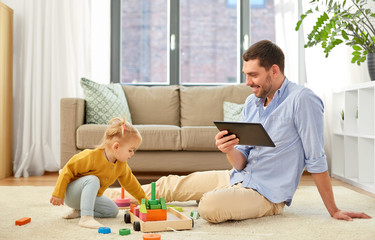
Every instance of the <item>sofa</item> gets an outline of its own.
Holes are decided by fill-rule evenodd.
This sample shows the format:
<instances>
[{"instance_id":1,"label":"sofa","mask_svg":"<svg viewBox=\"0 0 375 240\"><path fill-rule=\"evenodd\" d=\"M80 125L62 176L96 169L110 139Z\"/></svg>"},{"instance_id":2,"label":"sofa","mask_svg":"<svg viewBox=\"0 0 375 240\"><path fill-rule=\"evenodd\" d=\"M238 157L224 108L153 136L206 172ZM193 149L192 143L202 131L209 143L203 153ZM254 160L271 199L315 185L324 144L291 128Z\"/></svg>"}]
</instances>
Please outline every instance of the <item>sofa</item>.
<instances>
[{"instance_id":1,"label":"sofa","mask_svg":"<svg viewBox=\"0 0 375 240\"><path fill-rule=\"evenodd\" d=\"M223 102L229 102L235 104L243 104L245 100L251 93L251 88L242 84L235 85L215 86L145 86L121 85L127 101L133 125L139 130L143 138L142 143L134 156L130 159L128 163L136 177L143 183L149 182L167 174L176 174L183 175L196 171L232 169L226 158L227 157L216 148L214 136L219 132L212 121L216 120L224 120ZM70 158L84 149L93 149L100 143L107 126L103 124L85 124L85 100L81 98L63 98L60 103L61 121L61 169Z\"/></svg>"}]
</instances>

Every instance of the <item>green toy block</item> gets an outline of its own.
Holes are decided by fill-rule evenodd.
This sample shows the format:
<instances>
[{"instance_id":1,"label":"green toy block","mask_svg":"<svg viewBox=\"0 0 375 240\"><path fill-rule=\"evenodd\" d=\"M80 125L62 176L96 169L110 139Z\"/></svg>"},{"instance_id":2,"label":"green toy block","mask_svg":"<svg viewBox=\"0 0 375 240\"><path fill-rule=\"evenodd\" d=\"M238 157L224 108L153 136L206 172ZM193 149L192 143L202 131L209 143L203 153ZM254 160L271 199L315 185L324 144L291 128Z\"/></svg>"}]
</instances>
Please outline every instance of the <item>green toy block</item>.
<instances>
[{"instance_id":1,"label":"green toy block","mask_svg":"<svg viewBox=\"0 0 375 240\"><path fill-rule=\"evenodd\" d=\"M155 199L156 189L156 184L157 183L153 182L151 184L151 200L155 200L156 198Z\"/></svg>"},{"instance_id":2,"label":"green toy block","mask_svg":"<svg viewBox=\"0 0 375 240\"><path fill-rule=\"evenodd\" d=\"M192 211L191 211L190 215L192 219L197 220L200 216L199 212L196 210Z\"/></svg>"},{"instance_id":3,"label":"green toy block","mask_svg":"<svg viewBox=\"0 0 375 240\"><path fill-rule=\"evenodd\" d=\"M139 208L139 211L143 213L147 213L146 199L142 199L141 202L141 204Z\"/></svg>"},{"instance_id":4,"label":"green toy block","mask_svg":"<svg viewBox=\"0 0 375 240\"><path fill-rule=\"evenodd\" d=\"M151 205L158 205L159 204L159 200L158 199L152 200L150 199L148 202L148 203L151 208Z\"/></svg>"},{"instance_id":5,"label":"green toy block","mask_svg":"<svg viewBox=\"0 0 375 240\"><path fill-rule=\"evenodd\" d=\"M165 201L165 198L160 198L161 209L162 208L164 210L168 209L167 208Z\"/></svg>"},{"instance_id":6,"label":"green toy block","mask_svg":"<svg viewBox=\"0 0 375 240\"><path fill-rule=\"evenodd\" d=\"M150 209L161 209L161 207L162 209L161 204L156 204L154 205L150 205Z\"/></svg>"},{"instance_id":7,"label":"green toy block","mask_svg":"<svg viewBox=\"0 0 375 240\"><path fill-rule=\"evenodd\" d=\"M173 205L166 205L167 207L171 207L180 212L184 211L183 210L182 207L178 207Z\"/></svg>"}]
</instances>

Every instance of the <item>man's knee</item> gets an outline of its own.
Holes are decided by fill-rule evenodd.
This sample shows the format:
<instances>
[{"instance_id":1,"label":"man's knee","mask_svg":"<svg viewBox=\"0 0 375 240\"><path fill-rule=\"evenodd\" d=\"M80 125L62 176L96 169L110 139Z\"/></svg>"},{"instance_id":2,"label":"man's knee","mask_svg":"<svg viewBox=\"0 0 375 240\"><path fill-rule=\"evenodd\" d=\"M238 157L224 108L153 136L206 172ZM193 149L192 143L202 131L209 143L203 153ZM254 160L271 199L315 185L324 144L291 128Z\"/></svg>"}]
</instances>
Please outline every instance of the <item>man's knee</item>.
<instances>
[{"instance_id":1,"label":"man's knee","mask_svg":"<svg viewBox=\"0 0 375 240\"><path fill-rule=\"evenodd\" d=\"M201 217L207 221L213 223L218 223L223 222L227 220L223 215L221 210L223 209L221 208L226 206L218 206L218 202L215 195L214 194L206 193L208 194L204 194L204 195L201 199L198 206L198 211Z\"/></svg>"}]
</instances>

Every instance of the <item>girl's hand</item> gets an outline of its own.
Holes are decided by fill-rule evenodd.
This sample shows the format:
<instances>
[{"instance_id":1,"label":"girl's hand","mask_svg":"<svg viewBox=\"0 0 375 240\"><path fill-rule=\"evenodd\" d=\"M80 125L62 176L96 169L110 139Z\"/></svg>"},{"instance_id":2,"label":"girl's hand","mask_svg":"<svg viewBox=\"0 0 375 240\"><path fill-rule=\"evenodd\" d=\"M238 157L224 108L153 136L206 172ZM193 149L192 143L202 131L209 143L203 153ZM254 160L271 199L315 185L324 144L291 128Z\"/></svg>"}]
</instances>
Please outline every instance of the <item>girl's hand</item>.
<instances>
[{"instance_id":1,"label":"girl's hand","mask_svg":"<svg viewBox=\"0 0 375 240\"><path fill-rule=\"evenodd\" d=\"M50 203L53 205L57 206L64 205L64 199L53 196L52 196L50 200Z\"/></svg>"}]
</instances>

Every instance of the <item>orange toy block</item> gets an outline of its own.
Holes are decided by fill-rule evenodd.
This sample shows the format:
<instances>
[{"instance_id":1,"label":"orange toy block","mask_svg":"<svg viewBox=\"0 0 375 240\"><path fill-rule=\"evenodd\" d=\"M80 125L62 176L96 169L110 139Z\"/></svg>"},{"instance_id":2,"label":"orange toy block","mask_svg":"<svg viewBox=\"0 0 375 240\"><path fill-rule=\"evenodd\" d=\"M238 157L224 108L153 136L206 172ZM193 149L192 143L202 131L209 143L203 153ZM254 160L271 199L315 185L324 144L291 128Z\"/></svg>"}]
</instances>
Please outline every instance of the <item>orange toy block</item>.
<instances>
[{"instance_id":1,"label":"orange toy block","mask_svg":"<svg viewBox=\"0 0 375 240\"><path fill-rule=\"evenodd\" d=\"M154 221L167 220L167 212L166 210L158 209L147 210L147 221Z\"/></svg>"},{"instance_id":2,"label":"orange toy block","mask_svg":"<svg viewBox=\"0 0 375 240\"><path fill-rule=\"evenodd\" d=\"M134 204L130 204L130 211L134 214L135 213L134 210L137 206Z\"/></svg>"},{"instance_id":3,"label":"orange toy block","mask_svg":"<svg viewBox=\"0 0 375 240\"><path fill-rule=\"evenodd\" d=\"M144 235L143 236L143 240L159 240L161 239L161 235L159 234L146 234Z\"/></svg>"},{"instance_id":4,"label":"orange toy block","mask_svg":"<svg viewBox=\"0 0 375 240\"><path fill-rule=\"evenodd\" d=\"M139 212L139 217L142 221L146 222L147 221L158 221L167 220L167 210L157 209L152 209L147 210L147 213L145 213Z\"/></svg>"},{"instance_id":5,"label":"orange toy block","mask_svg":"<svg viewBox=\"0 0 375 240\"><path fill-rule=\"evenodd\" d=\"M24 225L30 222L31 222L31 218L27 217L25 217L20 219L19 219L15 221L15 225L20 225L18 226Z\"/></svg>"}]
</instances>

